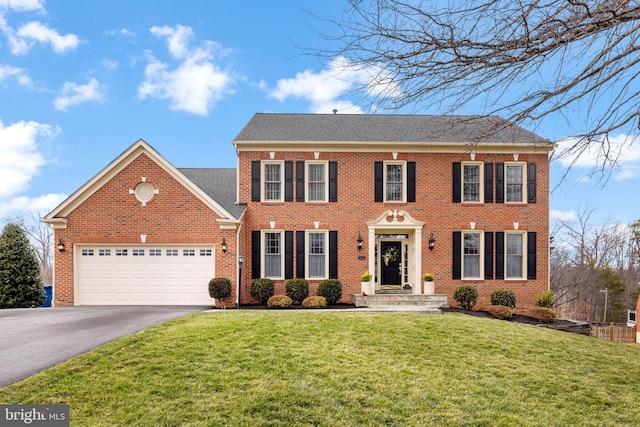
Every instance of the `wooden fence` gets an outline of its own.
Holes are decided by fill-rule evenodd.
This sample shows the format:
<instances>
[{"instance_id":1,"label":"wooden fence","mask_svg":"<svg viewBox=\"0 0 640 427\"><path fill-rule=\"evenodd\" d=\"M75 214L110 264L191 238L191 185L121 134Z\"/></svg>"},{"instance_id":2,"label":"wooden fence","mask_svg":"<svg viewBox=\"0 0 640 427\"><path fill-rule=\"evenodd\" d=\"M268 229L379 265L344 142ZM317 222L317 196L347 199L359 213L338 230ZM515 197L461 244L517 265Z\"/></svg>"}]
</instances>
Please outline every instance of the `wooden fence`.
<instances>
[{"instance_id":1,"label":"wooden fence","mask_svg":"<svg viewBox=\"0 0 640 427\"><path fill-rule=\"evenodd\" d=\"M630 327L625 324L603 323L592 323L590 329L590 335L595 337L620 343L631 344L636 343L636 327L634 326Z\"/></svg>"}]
</instances>

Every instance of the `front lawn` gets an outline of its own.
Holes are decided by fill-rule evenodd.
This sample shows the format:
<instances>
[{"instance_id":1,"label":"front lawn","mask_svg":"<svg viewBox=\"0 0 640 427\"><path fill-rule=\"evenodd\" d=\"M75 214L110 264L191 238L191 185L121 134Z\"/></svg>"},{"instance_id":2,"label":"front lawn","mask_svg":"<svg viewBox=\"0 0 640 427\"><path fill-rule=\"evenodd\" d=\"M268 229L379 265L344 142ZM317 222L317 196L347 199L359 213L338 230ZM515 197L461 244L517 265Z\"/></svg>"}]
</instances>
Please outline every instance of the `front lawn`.
<instances>
[{"instance_id":1,"label":"front lawn","mask_svg":"<svg viewBox=\"0 0 640 427\"><path fill-rule=\"evenodd\" d=\"M123 338L19 383L0 389L0 403L70 403L72 426L128 425L151 426L202 425L281 426L304 425L341 426L365 425L584 426L640 425L640 349L539 327L449 313L438 315L401 313L221 310L184 317Z\"/></svg>"}]
</instances>

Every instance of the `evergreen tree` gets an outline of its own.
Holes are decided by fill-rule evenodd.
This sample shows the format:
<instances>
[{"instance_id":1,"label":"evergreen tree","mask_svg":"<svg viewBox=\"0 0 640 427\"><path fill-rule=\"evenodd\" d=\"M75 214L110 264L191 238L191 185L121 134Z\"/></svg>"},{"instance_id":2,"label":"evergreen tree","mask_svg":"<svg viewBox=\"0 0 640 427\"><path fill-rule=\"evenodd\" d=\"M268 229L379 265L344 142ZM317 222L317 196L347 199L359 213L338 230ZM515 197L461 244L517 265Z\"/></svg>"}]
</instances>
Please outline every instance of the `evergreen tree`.
<instances>
[{"instance_id":1,"label":"evergreen tree","mask_svg":"<svg viewBox=\"0 0 640 427\"><path fill-rule=\"evenodd\" d=\"M17 223L7 223L0 235L0 308L23 308L40 306L44 301L44 291L38 262L36 257L24 230Z\"/></svg>"}]
</instances>

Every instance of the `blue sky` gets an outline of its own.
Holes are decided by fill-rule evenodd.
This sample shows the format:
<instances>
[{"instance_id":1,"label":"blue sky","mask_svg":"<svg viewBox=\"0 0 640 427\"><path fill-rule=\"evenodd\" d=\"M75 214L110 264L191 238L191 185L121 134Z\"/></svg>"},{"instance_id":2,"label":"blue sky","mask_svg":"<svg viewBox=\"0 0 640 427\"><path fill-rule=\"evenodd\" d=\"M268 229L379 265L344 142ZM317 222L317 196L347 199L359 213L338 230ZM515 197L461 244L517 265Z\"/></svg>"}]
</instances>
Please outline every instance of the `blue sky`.
<instances>
[{"instance_id":1,"label":"blue sky","mask_svg":"<svg viewBox=\"0 0 640 427\"><path fill-rule=\"evenodd\" d=\"M330 113L335 107L342 113L370 112L362 97L351 92L377 71L345 71L343 60L309 55L303 48L329 49L336 48L319 33L335 30L326 22L312 18L340 19L344 2L332 0L316 2L250 0L242 2L195 0L94 0L88 1L0 0L0 219L31 210L44 215L141 137L177 167L236 167L236 158L231 141L255 112L298 113ZM552 213L559 218L573 218L580 209L595 208L597 217L626 223L640 218L638 194L640 146L626 149L604 185L588 175L596 165L594 152L581 157L551 198ZM563 138L570 133L563 121L550 118L529 129L563 145ZM551 187L555 187L566 170L567 162L553 161ZM626 135L617 135L613 143L629 141ZM443 114L433 109L420 111L424 114ZM576 116L571 126L580 127L580 117Z\"/></svg>"}]
</instances>

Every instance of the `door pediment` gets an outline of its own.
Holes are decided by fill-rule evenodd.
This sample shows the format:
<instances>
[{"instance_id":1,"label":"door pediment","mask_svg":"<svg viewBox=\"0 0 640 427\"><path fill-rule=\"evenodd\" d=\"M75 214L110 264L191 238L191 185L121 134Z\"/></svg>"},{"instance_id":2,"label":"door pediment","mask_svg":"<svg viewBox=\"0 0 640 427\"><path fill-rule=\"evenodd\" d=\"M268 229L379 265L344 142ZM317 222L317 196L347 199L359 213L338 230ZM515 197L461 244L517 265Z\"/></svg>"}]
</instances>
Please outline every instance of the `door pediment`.
<instances>
[{"instance_id":1,"label":"door pediment","mask_svg":"<svg viewBox=\"0 0 640 427\"><path fill-rule=\"evenodd\" d=\"M371 229L421 229L425 223L414 218L407 212L403 210L390 209L383 212L375 221L367 222L367 226Z\"/></svg>"}]
</instances>

